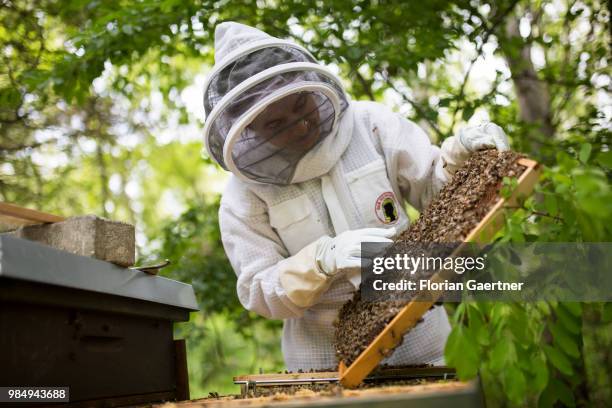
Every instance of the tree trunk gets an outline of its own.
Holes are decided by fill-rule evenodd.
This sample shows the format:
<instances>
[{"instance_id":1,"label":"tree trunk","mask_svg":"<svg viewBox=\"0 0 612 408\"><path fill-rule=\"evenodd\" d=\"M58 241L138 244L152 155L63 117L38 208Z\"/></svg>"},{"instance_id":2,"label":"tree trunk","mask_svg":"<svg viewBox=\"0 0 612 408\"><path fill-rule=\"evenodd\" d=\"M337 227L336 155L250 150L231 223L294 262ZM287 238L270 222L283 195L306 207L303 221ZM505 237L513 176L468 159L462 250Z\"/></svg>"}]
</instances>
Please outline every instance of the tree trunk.
<instances>
[{"instance_id":1,"label":"tree trunk","mask_svg":"<svg viewBox=\"0 0 612 408\"><path fill-rule=\"evenodd\" d=\"M520 40L521 44L519 47L514 46L502 47L506 61L510 69L519 107L520 119L529 125L533 125L536 130L533 134L531 146L532 153L537 153L543 141L554 136L555 130L552 122L550 93L547 84L539 79L531 59L531 44L522 40L519 30L519 17L515 15L507 17L505 27L505 40L512 44Z\"/></svg>"}]
</instances>

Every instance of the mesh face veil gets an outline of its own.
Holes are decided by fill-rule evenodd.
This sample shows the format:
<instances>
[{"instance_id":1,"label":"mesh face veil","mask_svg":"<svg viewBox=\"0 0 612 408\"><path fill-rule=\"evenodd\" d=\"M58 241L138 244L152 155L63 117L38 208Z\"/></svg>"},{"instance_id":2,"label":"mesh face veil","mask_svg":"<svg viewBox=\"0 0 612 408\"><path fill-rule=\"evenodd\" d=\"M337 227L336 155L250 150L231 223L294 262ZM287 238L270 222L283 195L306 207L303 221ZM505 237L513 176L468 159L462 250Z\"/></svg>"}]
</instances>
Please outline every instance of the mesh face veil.
<instances>
[{"instance_id":1,"label":"mesh face veil","mask_svg":"<svg viewBox=\"0 0 612 408\"><path fill-rule=\"evenodd\" d=\"M256 182L282 185L289 184L294 180L296 169L302 159L336 133L340 117L349 105L339 80L323 66L319 65L309 53L297 45L267 36L249 43L242 44L217 63L206 84L204 94L204 106L206 114L205 139L208 152L215 161L241 178Z\"/></svg>"}]
</instances>

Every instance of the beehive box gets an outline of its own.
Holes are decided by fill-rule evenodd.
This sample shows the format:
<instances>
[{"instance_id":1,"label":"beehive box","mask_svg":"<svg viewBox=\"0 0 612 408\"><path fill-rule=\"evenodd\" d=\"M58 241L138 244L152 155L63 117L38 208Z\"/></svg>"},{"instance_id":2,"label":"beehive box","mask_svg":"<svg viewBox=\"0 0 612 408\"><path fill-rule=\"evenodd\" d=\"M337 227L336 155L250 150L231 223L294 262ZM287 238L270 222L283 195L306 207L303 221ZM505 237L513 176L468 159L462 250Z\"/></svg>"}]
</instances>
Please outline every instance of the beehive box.
<instances>
[{"instance_id":1,"label":"beehive box","mask_svg":"<svg viewBox=\"0 0 612 408\"><path fill-rule=\"evenodd\" d=\"M66 386L70 388L70 406L120 406L152 401L188 399L188 386L184 342L173 340L173 322L189 320L189 311L198 310L192 286L168 279L118 267L110 263L61 251L38 243L5 235L0 237L0 383L6 386Z\"/></svg>"}]
</instances>

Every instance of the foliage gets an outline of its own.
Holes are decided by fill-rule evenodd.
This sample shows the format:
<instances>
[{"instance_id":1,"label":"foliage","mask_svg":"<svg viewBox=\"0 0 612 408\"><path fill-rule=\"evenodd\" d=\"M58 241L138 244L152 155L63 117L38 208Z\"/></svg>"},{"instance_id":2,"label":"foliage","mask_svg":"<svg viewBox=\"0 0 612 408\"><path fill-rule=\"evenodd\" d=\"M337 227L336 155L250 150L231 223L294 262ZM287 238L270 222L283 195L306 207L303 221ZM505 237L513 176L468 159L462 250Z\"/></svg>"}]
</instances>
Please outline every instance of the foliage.
<instances>
[{"instance_id":1,"label":"foliage","mask_svg":"<svg viewBox=\"0 0 612 408\"><path fill-rule=\"evenodd\" d=\"M594 386L606 378L610 380L610 357L596 358L588 353L584 343L608 341L612 327L603 317L611 304L593 304L541 302L524 304L505 304L467 303L459 305L454 315L455 326L447 344L447 356L449 363L456 366L461 377L470 378L479 370L489 397L505 394L514 406L553 406L557 401L565 406L588 405L589 400L603 401L611 396L609 387ZM567 141L568 151L557 151L557 165L546 169L537 190L536 198L528 200L509 220L499 242L590 242L609 241L611 234L612 210L607 203L612 199L605 161L605 152L590 158L591 144Z\"/></svg>"},{"instance_id":2,"label":"foliage","mask_svg":"<svg viewBox=\"0 0 612 408\"><path fill-rule=\"evenodd\" d=\"M189 338L193 387L202 392L229 379L229 373L252 372L255 349L264 370L280 369L279 347L271 348L278 333L278 322L269 323L243 311L235 295L235 277L223 253L217 222L218 193L224 177L209 159L200 157L201 98L188 97L213 62L213 28L219 21L236 20L301 43L339 72L353 98L383 101L419 123L439 142L453 133L463 122L490 119L505 128L515 149L547 165L537 192L509 219L500 241L610 241L612 218L610 179L610 141L609 8L598 0L409 1L277 1L91 0L0 0L0 28L0 199L67 215L90 212L135 223L141 260L169 257L174 263L165 273L170 277L193 283L203 311L178 330ZM564 304L550 302L526 304L461 303L453 310L453 330L447 346L447 360L457 367L460 378L470 378L480 373L489 404L496 405L594 405L611 399L612 334L610 304Z\"/></svg>"},{"instance_id":3,"label":"foliage","mask_svg":"<svg viewBox=\"0 0 612 408\"><path fill-rule=\"evenodd\" d=\"M190 391L192 396L207 396L211 391L223 395L240 393L238 388L231 381L231 377L260 372L279 372L284 365L278 342L278 330L268 326L264 320L252 321L247 329L252 335L248 337L249 341L245 341L240 322L230 319L224 314L218 314L207 315L200 313L194 313L188 323L180 324L177 330L177 337L187 339L188 364L190 384Z\"/></svg>"},{"instance_id":4,"label":"foliage","mask_svg":"<svg viewBox=\"0 0 612 408\"><path fill-rule=\"evenodd\" d=\"M236 277L226 257L222 246L217 215L219 208L219 196L211 202L204 201L188 203L188 209L175 220L165 225L162 231L161 240L162 244L159 250L159 256L175 260L175 263L163 269L161 273L177 280L190 283L195 290L199 305L204 312L222 313L226 317L239 324L237 328L243 335L254 337L249 329L251 325L256 323L257 317L252 313L246 311L240 304L236 296ZM264 320L258 324L271 329L279 327L279 322Z\"/></svg>"}]
</instances>

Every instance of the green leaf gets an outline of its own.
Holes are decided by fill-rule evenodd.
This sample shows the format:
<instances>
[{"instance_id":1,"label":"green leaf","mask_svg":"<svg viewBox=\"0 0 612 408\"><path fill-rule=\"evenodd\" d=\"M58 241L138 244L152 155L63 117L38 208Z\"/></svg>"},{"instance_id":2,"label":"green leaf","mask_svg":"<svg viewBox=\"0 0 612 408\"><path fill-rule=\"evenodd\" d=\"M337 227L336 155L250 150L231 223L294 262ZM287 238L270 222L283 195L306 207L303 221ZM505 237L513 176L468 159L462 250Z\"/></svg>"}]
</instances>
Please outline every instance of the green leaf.
<instances>
[{"instance_id":1,"label":"green leaf","mask_svg":"<svg viewBox=\"0 0 612 408\"><path fill-rule=\"evenodd\" d=\"M349 47L347 51L347 57L353 60L357 60L361 58L363 53L362 54L362 50L358 47Z\"/></svg>"},{"instance_id":2,"label":"green leaf","mask_svg":"<svg viewBox=\"0 0 612 408\"><path fill-rule=\"evenodd\" d=\"M538 408L552 408L554 403L558 400L558 396L555 392L554 387L549 383L545 389L540 395L538 402Z\"/></svg>"},{"instance_id":3,"label":"green leaf","mask_svg":"<svg viewBox=\"0 0 612 408\"><path fill-rule=\"evenodd\" d=\"M526 391L527 385L525 377L523 372L518 367L514 366L510 366L504 371L503 376L505 388L508 396L511 401L518 404L522 402L525 398Z\"/></svg>"},{"instance_id":4,"label":"green leaf","mask_svg":"<svg viewBox=\"0 0 612 408\"><path fill-rule=\"evenodd\" d=\"M584 143L586 144L582 144L580 149L579 156L579 160L585 164L588 160L591 154L592 149L592 145L589 143Z\"/></svg>"},{"instance_id":5,"label":"green leaf","mask_svg":"<svg viewBox=\"0 0 612 408\"><path fill-rule=\"evenodd\" d=\"M580 358L580 351L577 344L575 339L563 329L563 327L558 324L549 325L549 329L553 337L553 340L556 345L567 354L572 357L576 358Z\"/></svg>"},{"instance_id":6,"label":"green leaf","mask_svg":"<svg viewBox=\"0 0 612 408\"><path fill-rule=\"evenodd\" d=\"M563 382L559 380L554 380L552 384L554 392L558 395L558 399L566 406L570 407L574 407L576 405L573 393L571 389L568 385Z\"/></svg>"},{"instance_id":7,"label":"green leaf","mask_svg":"<svg viewBox=\"0 0 612 408\"><path fill-rule=\"evenodd\" d=\"M450 104L452 100L452 98L442 98L439 100L438 107L448 107Z\"/></svg>"},{"instance_id":8,"label":"green leaf","mask_svg":"<svg viewBox=\"0 0 612 408\"><path fill-rule=\"evenodd\" d=\"M565 309L562 307L556 307L556 313L558 321L569 331L574 334L579 334L581 331L581 326L577 318L571 314Z\"/></svg>"},{"instance_id":9,"label":"green leaf","mask_svg":"<svg viewBox=\"0 0 612 408\"><path fill-rule=\"evenodd\" d=\"M604 304L602 314L602 319L603 323L608 323L612 322L612 302L608 302Z\"/></svg>"},{"instance_id":10,"label":"green leaf","mask_svg":"<svg viewBox=\"0 0 612 408\"><path fill-rule=\"evenodd\" d=\"M544 204L547 211L549 215L554 216L556 215L558 211L557 200L556 196L551 194L547 194L544 198Z\"/></svg>"},{"instance_id":11,"label":"green leaf","mask_svg":"<svg viewBox=\"0 0 612 408\"><path fill-rule=\"evenodd\" d=\"M530 360L531 364L531 371L534 377L531 384L532 388L538 392L545 389L548 383L549 379L549 372L548 367L546 363L546 359L543 353L539 352L538 355Z\"/></svg>"},{"instance_id":12,"label":"green leaf","mask_svg":"<svg viewBox=\"0 0 612 408\"><path fill-rule=\"evenodd\" d=\"M21 96L20 92L16 89L12 87L8 87L0 90L0 106L5 107L13 108L14 105L18 105L21 100Z\"/></svg>"},{"instance_id":13,"label":"green leaf","mask_svg":"<svg viewBox=\"0 0 612 408\"><path fill-rule=\"evenodd\" d=\"M492 308L490 314L490 320L493 325L498 329L500 329L504 327L507 321L507 317L511 312L509 308L506 304L502 303L495 303Z\"/></svg>"},{"instance_id":14,"label":"green leaf","mask_svg":"<svg viewBox=\"0 0 612 408\"><path fill-rule=\"evenodd\" d=\"M560 306L565 308L566 309L573 315L577 317L581 317L582 315L582 304L579 302L562 302L564 303L560 303Z\"/></svg>"},{"instance_id":15,"label":"green leaf","mask_svg":"<svg viewBox=\"0 0 612 408\"><path fill-rule=\"evenodd\" d=\"M463 109L462 114L462 119L467 122L472 116L473 115L475 111L475 107L471 105L468 105Z\"/></svg>"},{"instance_id":16,"label":"green leaf","mask_svg":"<svg viewBox=\"0 0 612 408\"><path fill-rule=\"evenodd\" d=\"M458 378L462 380L467 380L475 377L478 371L479 363L479 358L477 344L474 342L473 337L470 333L464 326L459 325L452 330L448 338L445 350L445 356L448 364L456 369Z\"/></svg>"},{"instance_id":17,"label":"green leaf","mask_svg":"<svg viewBox=\"0 0 612 408\"><path fill-rule=\"evenodd\" d=\"M544 345L544 350L549 360L555 368L556 368L561 372L569 376L573 375L573 368L571 363L564 354L555 348L548 345Z\"/></svg>"},{"instance_id":18,"label":"green leaf","mask_svg":"<svg viewBox=\"0 0 612 408\"><path fill-rule=\"evenodd\" d=\"M598 154L597 153L596 159L597 163L604 167L608 168L612 168L612 151L608 151L606 152L602 152Z\"/></svg>"},{"instance_id":19,"label":"green leaf","mask_svg":"<svg viewBox=\"0 0 612 408\"><path fill-rule=\"evenodd\" d=\"M575 403L572 391L568 386L559 380L553 377L550 381L547 387L544 391L540 396L538 403L538 407L544 408L547 407L553 407L555 403L559 400L565 404L565 406L575 406Z\"/></svg>"},{"instance_id":20,"label":"green leaf","mask_svg":"<svg viewBox=\"0 0 612 408\"><path fill-rule=\"evenodd\" d=\"M501 372L508 364L512 364L516 362L516 353L515 346L508 336L504 336L495 344L491 351L489 355L489 365L492 371L497 372Z\"/></svg>"},{"instance_id":21,"label":"green leaf","mask_svg":"<svg viewBox=\"0 0 612 408\"><path fill-rule=\"evenodd\" d=\"M482 313L478 308L476 304L470 304L467 309L468 315L469 326L470 330L474 333L474 336L478 344L485 346L490 344L490 338L488 329L483 320Z\"/></svg>"},{"instance_id":22,"label":"green leaf","mask_svg":"<svg viewBox=\"0 0 612 408\"><path fill-rule=\"evenodd\" d=\"M529 317L524 311L520 310L518 311L514 311L508 319L508 328L512 334L514 338L516 344L519 344L531 341L532 335L528 326Z\"/></svg>"}]
</instances>

